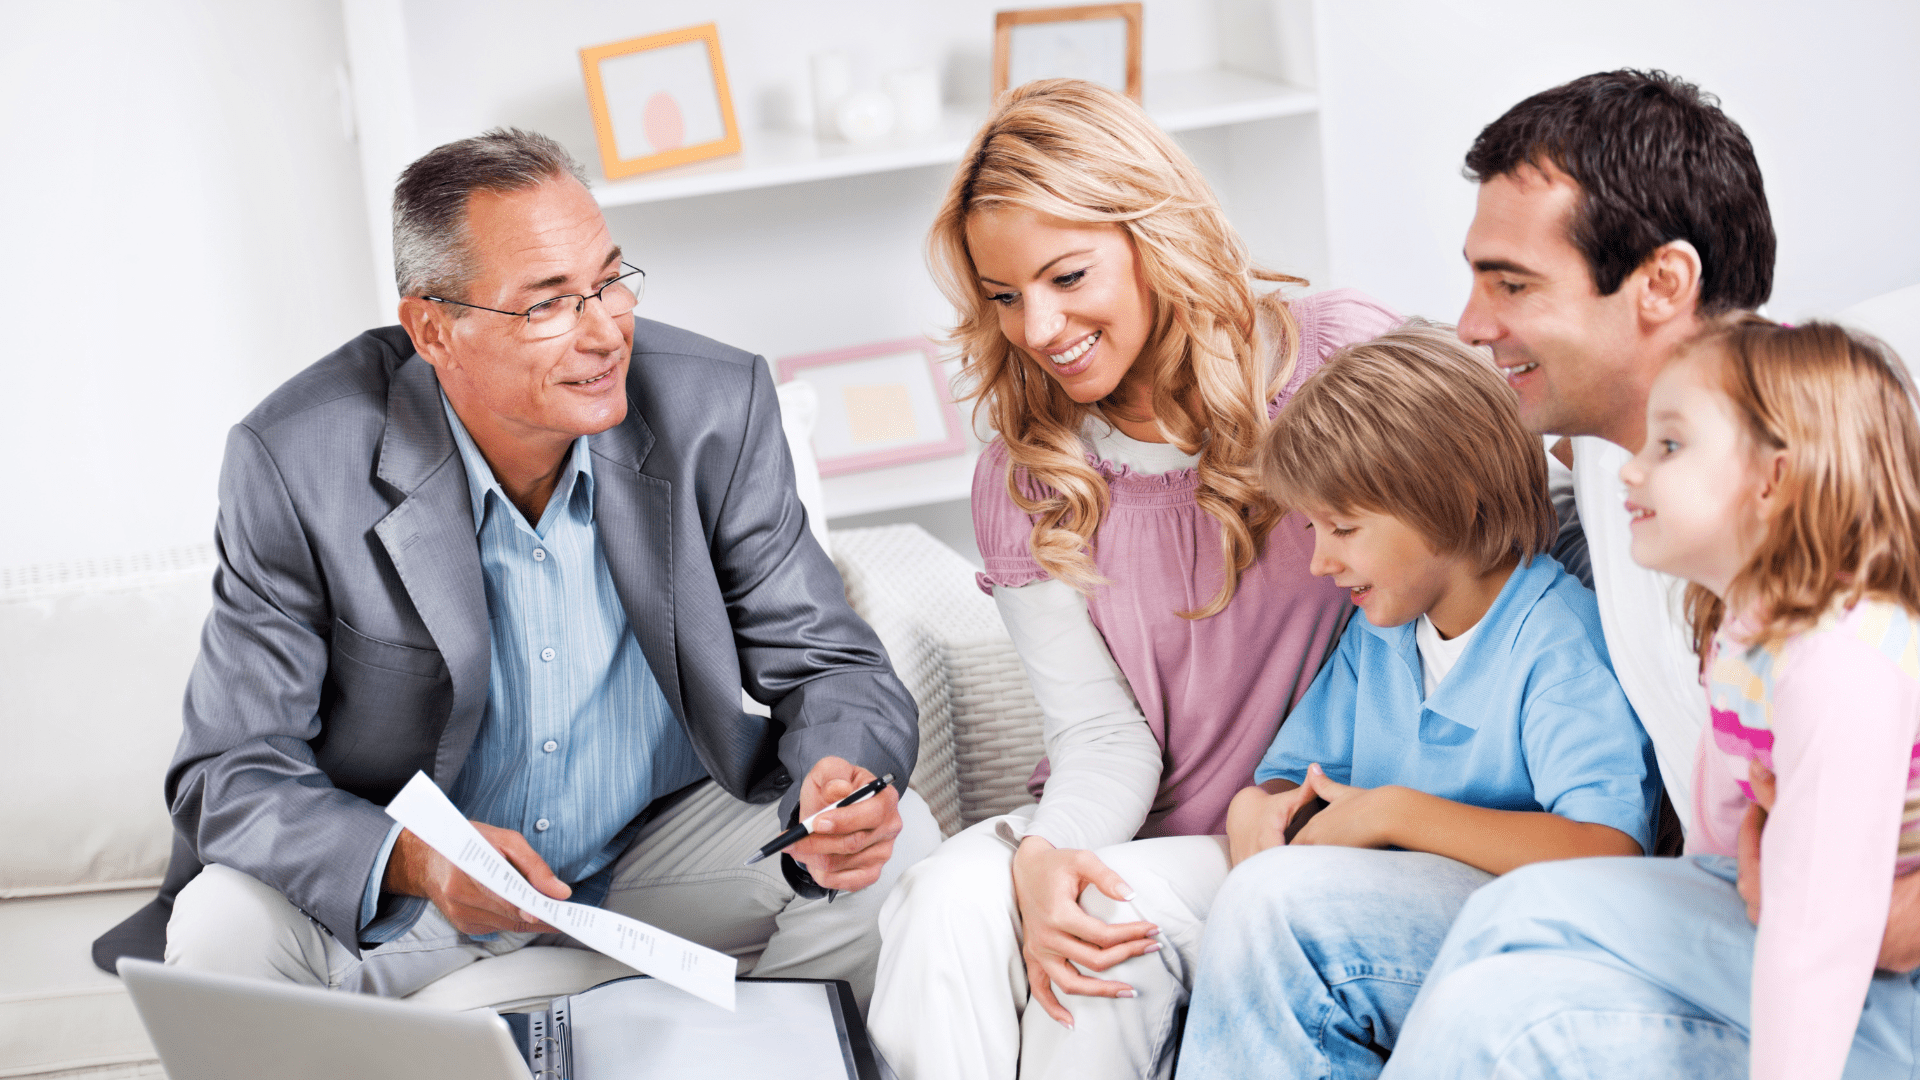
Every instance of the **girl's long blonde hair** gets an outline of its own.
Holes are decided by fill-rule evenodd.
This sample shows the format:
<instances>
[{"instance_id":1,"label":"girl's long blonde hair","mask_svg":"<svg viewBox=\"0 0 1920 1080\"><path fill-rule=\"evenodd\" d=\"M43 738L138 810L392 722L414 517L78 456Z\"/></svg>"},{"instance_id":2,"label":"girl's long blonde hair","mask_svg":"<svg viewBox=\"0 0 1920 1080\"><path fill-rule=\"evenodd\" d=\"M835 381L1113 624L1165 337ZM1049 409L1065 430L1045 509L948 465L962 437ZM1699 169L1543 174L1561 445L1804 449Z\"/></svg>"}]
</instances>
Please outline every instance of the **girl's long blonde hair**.
<instances>
[{"instance_id":1,"label":"girl's long blonde hair","mask_svg":"<svg viewBox=\"0 0 1920 1080\"><path fill-rule=\"evenodd\" d=\"M1866 595L1897 604L1920 616L1920 430L1913 384L1902 362L1883 343L1827 322L1785 327L1755 316L1745 316L1705 334L1681 354L1717 364L1720 383L1753 446L1763 453L1785 450L1785 468L1778 501L1758 549L1731 582L1725 601L1697 583L1687 586L1686 611L1696 652L1704 660L1729 607L1755 614L1755 645L1778 641L1814 626L1837 602L1850 606Z\"/></svg>"},{"instance_id":2,"label":"girl's long blonde hair","mask_svg":"<svg viewBox=\"0 0 1920 1080\"><path fill-rule=\"evenodd\" d=\"M1299 348L1297 327L1284 303L1254 294L1255 281L1306 283L1301 279L1256 268L1198 169L1132 100L1086 81L1056 79L1031 82L1006 94L970 145L930 231L929 258L933 275L961 318L948 339L958 349L977 409L984 407L1009 451L1008 489L1015 504L1036 519L1029 547L1047 573L1084 591L1102 583L1092 560L1093 536L1109 505L1109 488L1090 462L1079 433L1094 405L1075 403L1054 379L1008 342L979 282L964 230L970 213L1015 208L1078 224L1115 224L1128 235L1152 300L1151 329L1135 365L1148 365L1153 414L1162 432L1185 453L1199 453L1197 504L1220 523L1224 581L1211 603L1182 617L1201 618L1223 610L1281 512L1259 485L1256 458L1267 423L1267 404L1293 371ZM1255 349L1256 311L1271 309L1280 328L1282 362L1270 373Z\"/></svg>"}]
</instances>

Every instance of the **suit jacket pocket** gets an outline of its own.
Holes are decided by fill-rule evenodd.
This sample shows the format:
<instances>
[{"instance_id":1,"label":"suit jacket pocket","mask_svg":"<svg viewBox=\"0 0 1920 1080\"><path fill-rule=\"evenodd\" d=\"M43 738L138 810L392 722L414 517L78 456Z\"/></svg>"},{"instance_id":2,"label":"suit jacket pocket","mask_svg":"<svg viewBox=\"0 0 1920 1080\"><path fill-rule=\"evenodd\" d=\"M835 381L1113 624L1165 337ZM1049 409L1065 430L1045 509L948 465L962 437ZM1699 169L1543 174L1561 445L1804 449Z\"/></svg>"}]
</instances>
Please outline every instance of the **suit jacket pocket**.
<instances>
[{"instance_id":1,"label":"suit jacket pocket","mask_svg":"<svg viewBox=\"0 0 1920 1080\"><path fill-rule=\"evenodd\" d=\"M392 797L417 768L431 772L435 748L449 716L452 700L451 675L439 652L397 644L366 636L339 618L334 619L328 673L321 700L321 735L311 743L319 766L339 788L381 803Z\"/></svg>"}]
</instances>

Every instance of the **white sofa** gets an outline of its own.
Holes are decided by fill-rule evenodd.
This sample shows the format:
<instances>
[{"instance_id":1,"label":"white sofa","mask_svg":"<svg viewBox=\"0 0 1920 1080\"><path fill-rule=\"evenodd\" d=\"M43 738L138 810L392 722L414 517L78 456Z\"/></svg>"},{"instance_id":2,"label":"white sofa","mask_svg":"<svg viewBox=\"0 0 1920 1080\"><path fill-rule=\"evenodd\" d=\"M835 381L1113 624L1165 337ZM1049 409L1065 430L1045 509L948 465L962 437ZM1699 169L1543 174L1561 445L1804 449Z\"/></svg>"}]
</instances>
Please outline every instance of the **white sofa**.
<instances>
[{"instance_id":1,"label":"white sofa","mask_svg":"<svg viewBox=\"0 0 1920 1080\"><path fill-rule=\"evenodd\" d=\"M162 1076L150 1044L120 983L90 962L91 941L150 900L165 868L172 835L160 784L179 732L182 693L211 596L212 548L204 546L88 562L0 569L0 802L6 834L0 845L0 1078ZM813 408L806 389L790 385L780 392L804 501L843 573L851 602L880 635L921 711L922 751L911 785L928 801L945 832L1026 802L1024 782L1039 754L1039 713L991 600L976 590L971 564L914 525L823 533L817 473L807 441ZM473 965L420 991L415 999L455 1007L512 1007L629 973L604 957L572 949L534 949Z\"/></svg>"}]
</instances>

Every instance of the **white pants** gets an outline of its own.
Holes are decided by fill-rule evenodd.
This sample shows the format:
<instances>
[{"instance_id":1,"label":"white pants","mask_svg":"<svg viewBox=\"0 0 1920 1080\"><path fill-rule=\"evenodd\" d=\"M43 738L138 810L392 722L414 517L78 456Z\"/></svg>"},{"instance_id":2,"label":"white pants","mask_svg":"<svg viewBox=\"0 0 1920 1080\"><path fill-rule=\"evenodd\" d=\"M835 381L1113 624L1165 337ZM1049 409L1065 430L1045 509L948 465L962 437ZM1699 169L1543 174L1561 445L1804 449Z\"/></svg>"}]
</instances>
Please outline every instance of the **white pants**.
<instances>
[{"instance_id":1,"label":"white pants","mask_svg":"<svg viewBox=\"0 0 1920 1080\"><path fill-rule=\"evenodd\" d=\"M875 919L902 871L938 846L941 834L923 800L910 790L899 803L904 827L878 883L862 891L839 894L835 901L799 899L787 884L775 858L745 868L744 859L783 828L775 804L748 805L709 780L649 822L617 862L605 907L736 957L742 975L847 979L864 1007L871 994L879 944ZM274 889L230 867L209 865L180 892L168 925L166 961L204 970L391 996L404 996L468 964L534 944L575 945L561 935L501 933L481 941L456 931L432 906L405 935L355 956Z\"/></svg>"},{"instance_id":2,"label":"white pants","mask_svg":"<svg viewBox=\"0 0 1920 1080\"><path fill-rule=\"evenodd\" d=\"M1014 1077L1170 1077L1180 1018L1191 985L1201 928L1229 867L1224 837L1177 837L1133 841L1095 851L1136 893L1132 902L1115 902L1090 886L1081 896L1082 909L1108 923L1147 920L1161 927L1163 949L1124 961L1095 977L1129 983L1139 995L1131 1000L1059 994L1075 1023L1071 1032L1030 1002L1021 944L1021 922L1012 891L1011 863L1015 842L1036 809L1029 807L1002 818L987 819L953 837L928 858L905 872L879 915L882 939L877 988L868 1026L875 1043L904 1080L1010 1080Z\"/></svg>"}]
</instances>

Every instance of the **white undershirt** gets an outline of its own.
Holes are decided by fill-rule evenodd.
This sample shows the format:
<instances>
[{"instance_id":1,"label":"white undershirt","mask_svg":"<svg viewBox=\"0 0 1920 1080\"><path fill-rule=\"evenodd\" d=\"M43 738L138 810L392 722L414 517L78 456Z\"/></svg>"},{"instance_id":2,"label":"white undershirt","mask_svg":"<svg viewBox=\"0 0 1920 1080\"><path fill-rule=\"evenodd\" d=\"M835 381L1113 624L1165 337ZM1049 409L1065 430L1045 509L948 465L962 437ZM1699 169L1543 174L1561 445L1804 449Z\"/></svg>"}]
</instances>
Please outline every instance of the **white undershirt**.
<instances>
[{"instance_id":1,"label":"white undershirt","mask_svg":"<svg viewBox=\"0 0 1920 1080\"><path fill-rule=\"evenodd\" d=\"M1176 444L1141 441L1126 435L1102 417L1095 415L1089 417L1082 426L1082 436L1089 442L1096 456L1114 464L1127 466L1138 474L1155 475L1196 467L1200 459L1199 454L1185 454Z\"/></svg>"},{"instance_id":2,"label":"white undershirt","mask_svg":"<svg viewBox=\"0 0 1920 1080\"><path fill-rule=\"evenodd\" d=\"M1478 623L1451 639L1442 638L1428 615L1423 613L1417 620L1416 643L1422 664L1423 684L1423 697L1431 697L1465 651Z\"/></svg>"},{"instance_id":3,"label":"white undershirt","mask_svg":"<svg viewBox=\"0 0 1920 1080\"><path fill-rule=\"evenodd\" d=\"M1693 762L1708 715L1707 701L1680 611L1684 582L1638 565L1630 555L1631 535L1619 470L1632 457L1626 450L1597 437L1575 437L1573 474L1578 512L1586 537L1602 626L1613 670L1653 745L1665 786L1683 827L1691 828Z\"/></svg>"}]
</instances>

